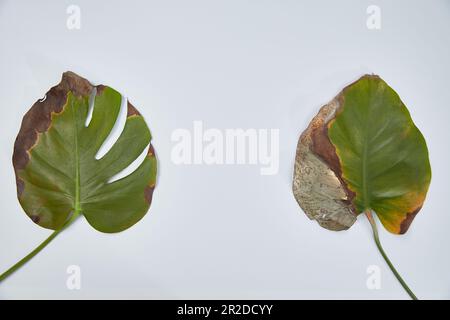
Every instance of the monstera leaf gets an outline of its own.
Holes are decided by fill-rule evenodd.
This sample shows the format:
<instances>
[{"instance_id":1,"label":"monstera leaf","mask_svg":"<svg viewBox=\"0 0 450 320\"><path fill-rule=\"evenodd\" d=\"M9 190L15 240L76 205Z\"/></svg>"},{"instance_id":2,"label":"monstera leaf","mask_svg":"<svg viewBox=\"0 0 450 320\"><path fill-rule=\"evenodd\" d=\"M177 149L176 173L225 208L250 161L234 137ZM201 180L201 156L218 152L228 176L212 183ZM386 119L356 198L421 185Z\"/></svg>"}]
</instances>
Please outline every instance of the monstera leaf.
<instances>
[{"instance_id":1,"label":"monstera leaf","mask_svg":"<svg viewBox=\"0 0 450 320\"><path fill-rule=\"evenodd\" d=\"M71 72L65 72L59 85L50 89L44 100L37 101L25 115L14 146L13 162L16 178L18 199L26 214L38 225L59 232L75 219L82 214L96 230L109 233L125 230L140 220L149 209L156 180L156 158L150 142L151 134L143 118L131 104L127 104L127 116L124 128L118 139L108 152L99 159L95 157L109 135L118 117L121 105L121 94L109 87L101 85L93 86L86 80ZM126 168L147 148L148 152L144 160L136 170L127 176L115 181L110 180ZM90 110L90 98L94 99L91 120L87 123Z\"/></svg>"},{"instance_id":2,"label":"monstera leaf","mask_svg":"<svg viewBox=\"0 0 450 320\"><path fill-rule=\"evenodd\" d=\"M426 143L423 136L414 124L408 111L395 91L386 84L380 77L373 75L366 75L348 86L335 98L322 108L299 139L296 157L293 190L296 199L309 218L316 220L323 227L332 230L344 230L353 225L358 214L365 212L374 228L375 239L384 257L371 211L375 212L385 228L391 233L402 234L406 232L415 216L421 209L427 193L431 178L431 172Z\"/></svg>"}]
</instances>

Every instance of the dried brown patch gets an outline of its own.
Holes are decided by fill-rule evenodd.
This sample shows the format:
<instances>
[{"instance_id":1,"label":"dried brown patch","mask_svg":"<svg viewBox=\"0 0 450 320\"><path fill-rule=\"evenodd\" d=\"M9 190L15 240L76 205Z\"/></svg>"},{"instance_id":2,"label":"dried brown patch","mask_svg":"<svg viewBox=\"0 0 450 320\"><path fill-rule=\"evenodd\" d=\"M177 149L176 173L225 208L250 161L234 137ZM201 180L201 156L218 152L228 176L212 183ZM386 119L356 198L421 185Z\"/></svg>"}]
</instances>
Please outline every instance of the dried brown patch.
<instances>
[{"instance_id":1,"label":"dried brown patch","mask_svg":"<svg viewBox=\"0 0 450 320\"><path fill-rule=\"evenodd\" d=\"M141 115L137 109L129 102L127 104L127 117L128 117L135 115L139 115L137 116Z\"/></svg>"},{"instance_id":2,"label":"dried brown patch","mask_svg":"<svg viewBox=\"0 0 450 320\"><path fill-rule=\"evenodd\" d=\"M85 97L90 95L93 89L93 85L89 81L84 78L79 76L73 72L69 71L63 73L62 79L60 83L54 88L58 88L66 93L70 91L77 97ZM98 91L101 86L97 86L97 91Z\"/></svg>"},{"instance_id":3,"label":"dried brown patch","mask_svg":"<svg viewBox=\"0 0 450 320\"><path fill-rule=\"evenodd\" d=\"M107 86L101 85L97 85L96 88L96 95L101 95L106 87Z\"/></svg>"},{"instance_id":4,"label":"dried brown patch","mask_svg":"<svg viewBox=\"0 0 450 320\"><path fill-rule=\"evenodd\" d=\"M18 197L20 197L23 192L24 188L24 182L20 179L17 178L16 181L16 185Z\"/></svg>"},{"instance_id":5,"label":"dried brown patch","mask_svg":"<svg viewBox=\"0 0 450 320\"><path fill-rule=\"evenodd\" d=\"M150 143L148 151L147 156L151 157L155 156L155 152L153 147L151 143Z\"/></svg>"},{"instance_id":6,"label":"dried brown patch","mask_svg":"<svg viewBox=\"0 0 450 320\"><path fill-rule=\"evenodd\" d=\"M60 113L62 110L67 100L67 95L70 90L76 97L84 96L88 96L94 87L85 79L69 71L63 74L61 82L57 85L51 88L46 94L46 99L36 101L23 118L21 127L15 141L13 156L13 165L15 170L17 191L19 198L24 191L24 182L19 178L18 171L25 168L29 160L29 155L28 153L37 142L40 133L47 131L51 124L51 119L52 113Z\"/></svg>"},{"instance_id":7,"label":"dried brown patch","mask_svg":"<svg viewBox=\"0 0 450 320\"><path fill-rule=\"evenodd\" d=\"M13 163L16 170L25 168L28 161L28 152L38 139L38 134L47 131L50 126L52 113L60 113L67 100L67 94L70 90L76 96L84 96L89 95L93 87L87 80L78 76L74 73L69 71L64 73L61 81L58 85L51 88L46 94L45 101L37 100L23 118L20 130L16 139L14 147Z\"/></svg>"},{"instance_id":8,"label":"dried brown patch","mask_svg":"<svg viewBox=\"0 0 450 320\"><path fill-rule=\"evenodd\" d=\"M333 117L329 119L325 119L324 117L320 116L321 112L312 120L311 127L311 151L322 159L335 174L339 180L347 196L345 200L342 201L352 206L354 214L358 214L352 200L357 196L353 191L349 189L347 184L342 177L342 170L340 160L336 152L336 148L331 142L328 135L328 125L330 121L334 119L337 113L339 112L343 105L342 94L340 94L330 103L322 108L328 108L332 103L337 103L337 108Z\"/></svg>"},{"instance_id":9,"label":"dried brown patch","mask_svg":"<svg viewBox=\"0 0 450 320\"><path fill-rule=\"evenodd\" d=\"M331 142L328 136L328 125L320 118L320 125L314 127L311 134L312 142L311 151L320 156L336 174L338 176L342 176L342 171L339 159L337 155L336 150L334 146Z\"/></svg>"},{"instance_id":10,"label":"dried brown patch","mask_svg":"<svg viewBox=\"0 0 450 320\"><path fill-rule=\"evenodd\" d=\"M154 190L154 186L146 186L145 190L144 191L144 195L145 199L148 204L151 204L153 194Z\"/></svg>"},{"instance_id":11,"label":"dried brown patch","mask_svg":"<svg viewBox=\"0 0 450 320\"><path fill-rule=\"evenodd\" d=\"M420 210L421 210L422 206L420 206L411 212L407 213L406 218L402 221L400 225L400 229L399 234L403 234L406 233L409 228L410 225L417 214Z\"/></svg>"}]
</instances>

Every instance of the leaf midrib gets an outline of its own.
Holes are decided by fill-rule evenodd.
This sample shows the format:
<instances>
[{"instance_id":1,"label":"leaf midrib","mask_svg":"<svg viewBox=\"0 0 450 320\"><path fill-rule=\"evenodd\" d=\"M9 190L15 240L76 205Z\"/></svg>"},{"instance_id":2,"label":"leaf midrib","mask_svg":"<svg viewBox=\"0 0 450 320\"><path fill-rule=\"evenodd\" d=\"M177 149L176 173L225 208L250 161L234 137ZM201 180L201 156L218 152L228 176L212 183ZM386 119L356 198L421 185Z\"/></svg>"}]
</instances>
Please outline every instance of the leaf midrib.
<instances>
[{"instance_id":1,"label":"leaf midrib","mask_svg":"<svg viewBox=\"0 0 450 320\"><path fill-rule=\"evenodd\" d=\"M74 103L74 99L71 100L71 105L73 120L72 122L74 126L74 135L75 157L75 190L74 209L76 213L80 212L81 208L80 207L80 168L79 157L78 134L78 122L77 117L75 111Z\"/></svg>"},{"instance_id":2,"label":"leaf midrib","mask_svg":"<svg viewBox=\"0 0 450 320\"><path fill-rule=\"evenodd\" d=\"M368 147L367 139L368 137L368 129L366 129L365 135L364 139L363 152L361 159L362 163L362 178L363 196L364 210L370 209L369 206L370 202L368 199L368 193L367 172L367 167Z\"/></svg>"},{"instance_id":3,"label":"leaf midrib","mask_svg":"<svg viewBox=\"0 0 450 320\"><path fill-rule=\"evenodd\" d=\"M370 208L369 192L368 179L367 165L368 161L369 148L370 120L370 114L371 108L369 106L364 122L364 135L363 150L361 158L362 164L362 180L363 196L363 200L364 210L369 210ZM371 98L370 90L369 93L369 102Z\"/></svg>"}]
</instances>

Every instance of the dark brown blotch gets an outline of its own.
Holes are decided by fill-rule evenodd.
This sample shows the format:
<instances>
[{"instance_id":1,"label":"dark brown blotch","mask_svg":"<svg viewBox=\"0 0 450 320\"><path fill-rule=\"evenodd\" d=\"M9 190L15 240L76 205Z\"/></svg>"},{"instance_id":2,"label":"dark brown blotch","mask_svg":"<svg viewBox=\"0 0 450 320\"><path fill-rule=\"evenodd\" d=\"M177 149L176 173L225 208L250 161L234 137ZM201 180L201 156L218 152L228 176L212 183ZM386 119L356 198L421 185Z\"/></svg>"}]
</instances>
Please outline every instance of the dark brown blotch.
<instances>
[{"instance_id":1,"label":"dark brown blotch","mask_svg":"<svg viewBox=\"0 0 450 320\"><path fill-rule=\"evenodd\" d=\"M22 179L18 178L16 180L17 194L19 198L22 194L24 189L24 181Z\"/></svg>"},{"instance_id":2,"label":"dark brown blotch","mask_svg":"<svg viewBox=\"0 0 450 320\"><path fill-rule=\"evenodd\" d=\"M63 74L61 82L56 86L52 87L46 94L46 100L37 100L23 118L20 130L14 144L13 163L17 175L17 170L24 169L29 160L28 152L36 143L38 139L38 134L47 131L51 124L51 117L52 113L60 113L67 100L67 95L70 90L76 96L89 96L93 86L85 79L69 71Z\"/></svg>"},{"instance_id":3,"label":"dark brown blotch","mask_svg":"<svg viewBox=\"0 0 450 320\"><path fill-rule=\"evenodd\" d=\"M327 124L322 124L321 126L313 128L311 136L312 140L312 146L311 148L313 152L325 161L328 165L338 176L342 176L342 171L339 159L337 155L336 150L334 146L331 142L328 135L328 128Z\"/></svg>"},{"instance_id":4,"label":"dark brown blotch","mask_svg":"<svg viewBox=\"0 0 450 320\"><path fill-rule=\"evenodd\" d=\"M140 116L141 115L137 109L129 102L127 104L127 117L134 116L132 115L136 115Z\"/></svg>"},{"instance_id":5,"label":"dark brown blotch","mask_svg":"<svg viewBox=\"0 0 450 320\"><path fill-rule=\"evenodd\" d=\"M154 188L154 186L146 186L145 191L144 189L144 194L145 200L149 205L151 204Z\"/></svg>"},{"instance_id":6,"label":"dark brown blotch","mask_svg":"<svg viewBox=\"0 0 450 320\"><path fill-rule=\"evenodd\" d=\"M56 86L61 90L66 93L70 91L75 95L73 96L82 97L88 97L91 93L93 89L92 84L88 80L84 78L79 76L73 72L69 71L63 73L62 79L60 83Z\"/></svg>"},{"instance_id":7,"label":"dark brown blotch","mask_svg":"<svg viewBox=\"0 0 450 320\"><path fill-rule=\"evenodd\" d=\"M34 215L30 216L31 219L34 223L39 224L40 220L40 217L37 215Z\"/></svg>"},{"instance_id":8,"label":"dark brown blotch","mask_svg":"<svg viewBox=\"0 0 450 320\"><path fill-rule=\"evenodd\" d=\"M96 88L96 95L98 96L102 94L106 87L107 86L101 85L97 85Z\"/></svg>"},{"instance_id":9,"label":"dark brown blotch","mask_svg":"<svg viewBox=\"0 0 450 320\"><path fill-rule=\"evenodd\" d=\"M422 206L419 206L419 207L412 211L408 213L407 214L405 219L401 222L400 227L400 232L398 233L402 234L406 233L410 226L413 220L419 211L421 210Z\"/></svg>"},{"instance_id":10,"label":"dark brown blotch","mask_svg":"<svg viewBox=\"0 0 450 320\"><path fill-rule=\"evenodd\" d=\"M356 208L353 203L353 200L356 196L355 192L349 189L347 184L344 180L342 176L342 171L341 164L334 145L331 142L328 135L328 122L322 121L325 119L317 119L312 128L311 137L312 144L311 145L311 151L322 159L335 174L339 180L347 196L347 199L342 201L346 204L351 205L353 209L352 211L356 214ZM342 104L338 105L342 107Z\"/></svg>"},{"instance_id":11,"label":"dark brown blotch","mask_svg":"<svg viewBox=\"0 0 450 320\"><path fill-rule=\"evenodd\" d=\"M149 148L147 154L147 156L152 157L156 156L155 155L155 151L151 143L149 146Z\"/></svg>"}]
</instances>

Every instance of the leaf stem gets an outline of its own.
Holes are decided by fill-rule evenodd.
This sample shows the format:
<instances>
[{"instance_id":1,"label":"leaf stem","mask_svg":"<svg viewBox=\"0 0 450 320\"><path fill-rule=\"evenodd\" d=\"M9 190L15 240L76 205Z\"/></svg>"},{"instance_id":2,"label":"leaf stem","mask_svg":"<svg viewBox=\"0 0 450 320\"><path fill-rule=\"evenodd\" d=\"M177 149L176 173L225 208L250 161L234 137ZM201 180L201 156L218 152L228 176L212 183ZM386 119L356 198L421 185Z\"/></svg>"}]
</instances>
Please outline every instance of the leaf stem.
<instances>
[{"instance_id":1,"label":"leaf stem","mask_svg":"<svg viewBox=\"0 0 450 320\"><path fill-rule=\"evenodd\" d=\"M79 215L79 211L77 209L70 217L66 222L60 229L56 230L46 239L37 247L27 255L11 267L6 271L0 275L0 282L6 279L6 278L17 270L32 258L36 255L44 248L61 232L68 227L71 223L77 219Z\"/></svg>"},{"instance_id":2,"label":"leaf stem","mask_svg":"<svg viewBox=\"0 0 450 320\"><path fill-rule=\"evenodd\" d=\"M397 279L408 294L413 300L418 300L418 299L408 286L406 283L397 271L387 256L381 244L379 239L378 232L375 220L374 219L370 210L365 210L365 214L369 221L371 225L373 232L375 242L378 249L381 254L391 270Z\"/></svg>"}]
</instances>

